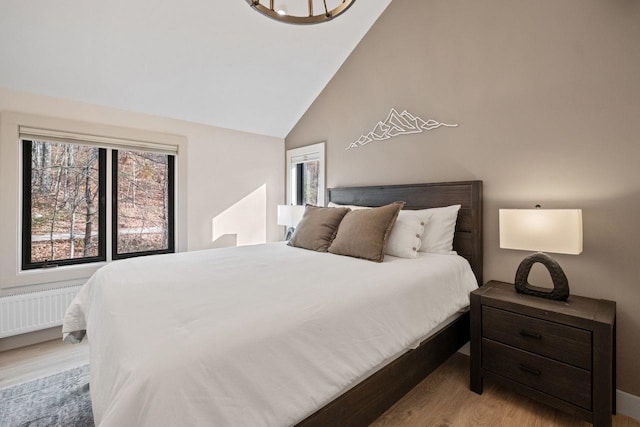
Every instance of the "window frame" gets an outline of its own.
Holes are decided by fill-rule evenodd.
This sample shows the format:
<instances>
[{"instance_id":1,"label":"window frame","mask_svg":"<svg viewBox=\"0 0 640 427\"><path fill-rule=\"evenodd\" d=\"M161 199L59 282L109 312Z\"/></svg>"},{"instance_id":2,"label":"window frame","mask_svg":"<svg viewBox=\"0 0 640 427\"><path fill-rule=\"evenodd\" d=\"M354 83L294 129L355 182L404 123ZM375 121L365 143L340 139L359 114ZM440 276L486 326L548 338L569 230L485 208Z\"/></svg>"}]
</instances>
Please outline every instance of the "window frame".
<instances>
[{"instance_id":1,"label":"window frame","mask_svg":"<svg viewBox=\"0 0 640 427\"><path fill-rule=\"evenodd\" d=\"M167 154L168 158L168 165L167 169L168 175L168 191L168 213L167 224L169 232L167 240L167 249L131 252L119 254L117 241L118 235L118 149L112 149L111 180L111 203L112 207L111 216L111 258L114 260L131 258L141 256L175 253L175 235L176 231L175 226L175 155ZM138 152L149 152L142 149ZM131 149L126 151L137 151Z\"/></svg>"},{"instance_id":2,"label":"window frame","mask_svg":"<svg viewBox=\"0 0 640 427\"><path fill-rule=\"evenodd\" d=\"M302 190L298 184L300 173L300 169L297 165L314 160L318 160L319 164L318 171L318 195L317 206L325 206L325 200L326 191L325 182L325 143L321 142L293 149L287 150L286 155L286 203L293 205L299 204L299 200Z\"/></svg>"},{"instance_id":3,"label":"window frame","mask_svg":"<svg viewBox=\"0 0 640 427\"><path fill-rule=\"evenodd\" d=\"M32 240L32 214L32 152L34 139L21 139L22 151L22 184L21 193L22 197L21 216L22 235L21 248L22 252L21 267L23 271L92 263L107 261L107 238L107 205L106 200L107 188L107 150L103 148L98 148L98 255L92 257L72 258L60 260L43 261L31 262ZM71 146L72 142L65 142ZM44 142L53 143L44 139ZM83 145L79 143L75 145Z\"/></svg>"},{"instance_id":4,"label":"window frame","mask_svg":"<svg viewBox=\"0 0 640 427\"><path fill-rule=\"evenodd\" d=\"M85 143L81 140L73 140L69 141L43 137L38 139L32 138L20 138L22 161L22 179L20 193L22 198L20 218L21 232L20 250L21 256L20 266L22 271L50 269L60 267L97 263L142 256L172 253L176 253L176 158L176 154L162 153L168 155L168 196L168 213L167 224L169 231L166 249L117 254L117 222L118 218L117 199L118 168L117 163L118 148L98 146L90 142ZM70 258L61 260L31 262L32 244L32 189L31 182L32 178L33 146L33 141L41 141L54 144L59 143L73 145L91 146L98 149L98 256ZM122 147L121 151L154 152L154 150L143 147ZM107 160L111 151L111 163ZM112 186L109 193L108 182ZM109 234L108 225L112 228Z\"/></svg>"}]
</instances>

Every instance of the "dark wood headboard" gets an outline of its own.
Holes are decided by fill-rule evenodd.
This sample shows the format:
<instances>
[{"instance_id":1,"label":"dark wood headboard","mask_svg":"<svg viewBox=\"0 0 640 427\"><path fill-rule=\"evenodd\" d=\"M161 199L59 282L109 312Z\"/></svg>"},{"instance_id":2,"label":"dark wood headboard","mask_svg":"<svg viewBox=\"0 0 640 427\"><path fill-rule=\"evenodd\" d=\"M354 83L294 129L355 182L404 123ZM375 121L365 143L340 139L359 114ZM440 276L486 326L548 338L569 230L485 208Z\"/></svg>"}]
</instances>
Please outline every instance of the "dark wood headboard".
<instances>
[{"instance_id":1,"label":"dark wood headboard","mask_svg":"<svg viewBox=\"0 0 640 427\"><path fill-rule=\"evenodd\" d=\"M345 204L367 206L382 206L397 201L402 201L406 203L404 209L423 209L460 204L461 208L458 215L453 246L455 251L468 260L480 286L483 286L483 252L482 229L482 181L462 181L455 182L355 187L344 187L328 189L328 201L339 204Z\"/></svg>"}]
</instances>

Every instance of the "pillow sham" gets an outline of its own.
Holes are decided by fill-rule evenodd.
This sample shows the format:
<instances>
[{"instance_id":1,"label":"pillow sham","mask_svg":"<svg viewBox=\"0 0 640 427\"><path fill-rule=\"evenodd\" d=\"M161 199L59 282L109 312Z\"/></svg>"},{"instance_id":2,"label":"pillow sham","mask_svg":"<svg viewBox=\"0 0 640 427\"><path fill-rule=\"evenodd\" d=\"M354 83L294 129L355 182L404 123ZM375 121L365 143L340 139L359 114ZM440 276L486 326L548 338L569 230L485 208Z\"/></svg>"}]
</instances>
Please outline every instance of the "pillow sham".
<instances>
[{"instance_id":1,"label":"pillow sham","mask_svg":"<svg viewBox=\"0 0 640 427\"><path fill-rule=\"evenodd\" d=\"M453 249L453 243L457 218L461 205L453 205L445 207L419 210L412 211L424 220L425 224L425 228L422 237L422 244L419 252L426 252L442 254L449 254Z\"/></svg>"},{"instance_id":2,"label":"pillow sham","mask_svg":"<svg viewBox=\"0 0 640 427\"><path fill-rule=\"evenodd\" d=\"M365 259L377 262L383 262L386 245L399 213L405 202L395 202L385 206L374 208L349 211L344 217L338 228L338 231L328 250L331 253ZM341 209L339 208L327 208L331 209Z\"/></svg>"},{"instance_id":3,"label":"pillow sham","mask_svg":"<svg viewBox=\"0 0 640 427\"><path fill-rule=\"evenodd\" d=\"M302 218L298 224L291 238L287 244L291 246L321 252L327 252L328 249L335 237L340 223L344 217L351 209L345 208L329 208L307 205Z\"/></svg>"},{"instance_id":4,"label":"pillow sham","mask_svg":"<svg viewBox=\"0 0 640 427\"><path fill-rule=\"evenodd\" d=\"M385 252L386 254L398 257L407 258L415 258L422 243L422 237L425 227L425 222L411 210L401 210L399 213L390 235Z\"/></svg>"}]
</instances>

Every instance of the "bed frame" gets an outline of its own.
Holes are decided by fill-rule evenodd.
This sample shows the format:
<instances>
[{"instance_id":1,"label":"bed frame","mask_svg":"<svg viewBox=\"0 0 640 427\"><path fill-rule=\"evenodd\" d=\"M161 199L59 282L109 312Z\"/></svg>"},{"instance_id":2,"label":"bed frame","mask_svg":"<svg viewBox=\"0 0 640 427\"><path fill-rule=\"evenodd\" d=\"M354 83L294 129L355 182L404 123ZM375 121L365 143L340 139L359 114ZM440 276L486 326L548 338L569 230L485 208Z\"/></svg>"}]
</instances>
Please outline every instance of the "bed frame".
<instances>
[{"instance_id":1,"label":"bed frame","mask_svg":"<svg viewBox=\"0 0 640 427\"><path fill-rule=\"evenodd\" d=\"M339 425L344 426L367 426L376 419L445 361L469 340L469 315L467 311L421 343L419 347L406 353L349 390L298 424L302 427ZM334 203L367 206L381 206L397 201L406 201L405 209L421 209L460 204L461 208L458 216L453 248L469 261L479 285L483 285L482 206L482 181L359 187L332 188L328 190L328 200Z\"/></svg>"}]
</instances>

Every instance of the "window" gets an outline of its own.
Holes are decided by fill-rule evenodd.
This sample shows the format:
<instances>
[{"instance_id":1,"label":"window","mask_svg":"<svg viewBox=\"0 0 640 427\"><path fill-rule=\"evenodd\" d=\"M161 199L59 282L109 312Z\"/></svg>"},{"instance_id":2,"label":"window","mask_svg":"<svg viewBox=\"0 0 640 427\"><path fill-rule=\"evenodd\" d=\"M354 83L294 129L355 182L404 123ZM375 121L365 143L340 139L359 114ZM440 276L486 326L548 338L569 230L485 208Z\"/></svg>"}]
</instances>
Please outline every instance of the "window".
<instances>
[{"instance_id":1,"label":"window","mask_svg":"<svg viewBox=\"0 0 640 427\"><path fill-rule=\"evenodd\" d=\"M287 203L291 204L302 205L309 204L319 206L324 206L325 187L324 168L324 157L325 143L319 143L287 151Z\"/></svg>"},{"instance_id":2,"label":"window","mask_svg":"<svg viewBox=\"0 0 640 427\"><path fill-rule=\"evenodd\" d=\"M296 164L296 205L318 205L318 196L319 160L311 160Z\"/></svg>"},{"instance_id":3,"label":"window","mask_svg":"<svg viewBox=\"0 0 640 427\"><path fill-rule=\"evenodd\" d=\"M22 269L43 268L102 261L141 255L174 252L174 156L152 152L112 149L92 144L23 139ZM111 176L112 194L107 195L107 182L109 172ZM112 239L107 236L109 212L111 216ZM106 167L109 150L112 156L111 168ZM107 252L111 246L111 257ZM108 211L109 203L113 208Z\"/></svg>"},{"instance_id":4,"label":"window","mask_svg":"<svg viewBox=\"0 0 640 427\"><path fill-rule=\"evenodd\" d=\"M24 140L23 145L23 250L22 265L24 269L100 261L105 261L105 182L106 150L82 145Z\"/></svg>"},{"instance_id":5,"label":"window","mask_svg":"<svg viewBox=\"0 0 640 427\"><path fill-rule=\"evenodd\" d=\"M174 197L174 156L163 154L144 152L113 150L112 176L113 236L113 259L124 258L137 255L174 252L174 217L173 213Z\"/></svg>"}]
</instances>

